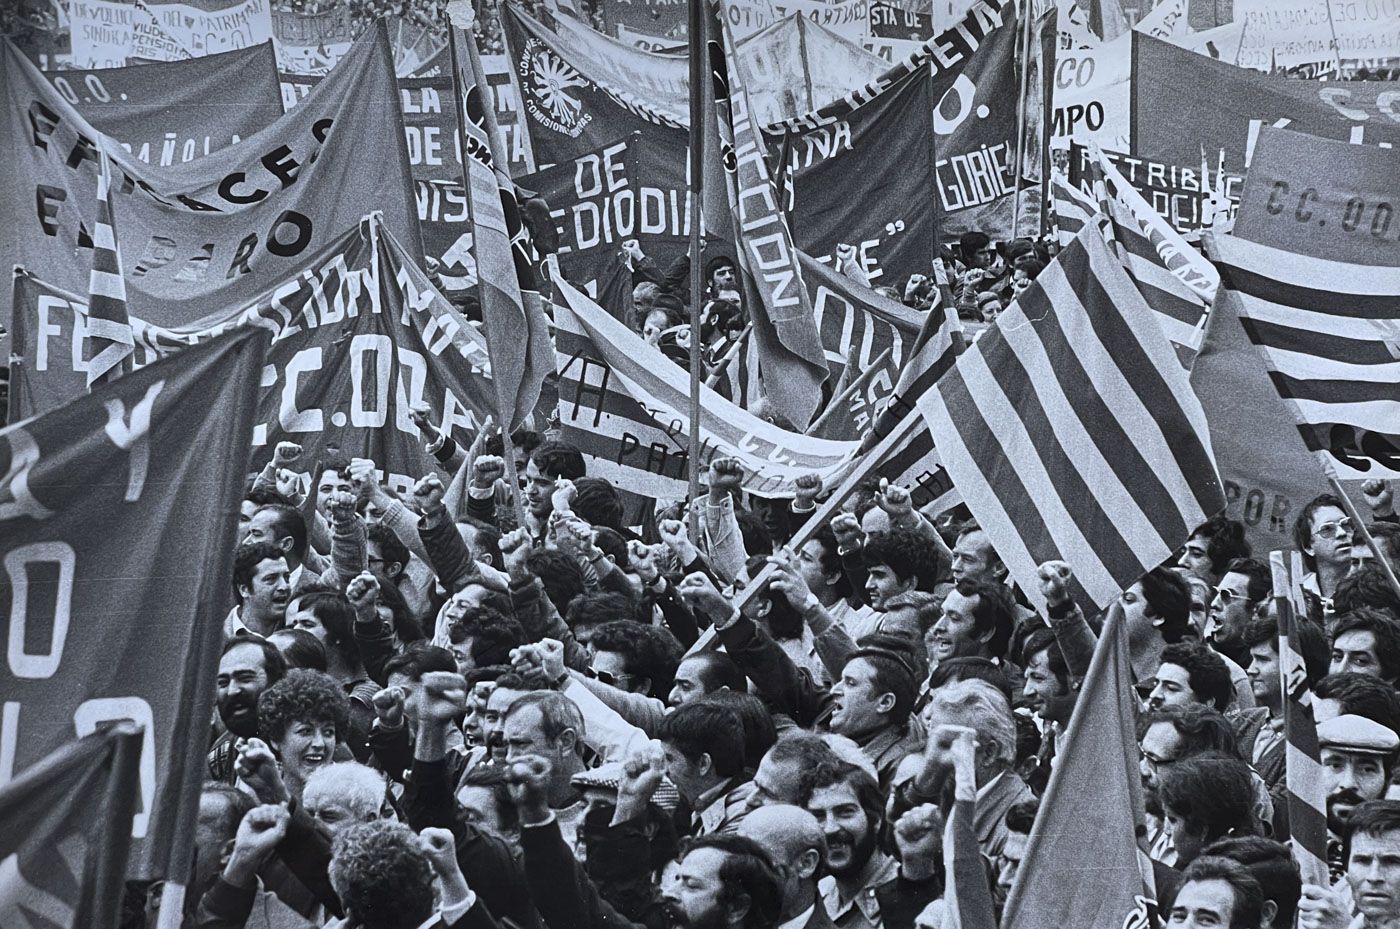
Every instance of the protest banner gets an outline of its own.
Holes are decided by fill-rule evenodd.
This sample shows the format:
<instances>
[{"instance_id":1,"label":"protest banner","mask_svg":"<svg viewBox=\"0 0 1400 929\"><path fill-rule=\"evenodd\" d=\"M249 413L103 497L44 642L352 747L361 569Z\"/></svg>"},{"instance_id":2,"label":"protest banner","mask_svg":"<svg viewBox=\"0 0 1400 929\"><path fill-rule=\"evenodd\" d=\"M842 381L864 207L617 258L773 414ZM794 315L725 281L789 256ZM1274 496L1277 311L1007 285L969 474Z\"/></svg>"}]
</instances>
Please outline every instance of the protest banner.
<instances>
[{"instance_id":1,"label":"protest banner","mask_svg":"<svg viewBox=\"0 0 1400 929\"><path fill-rule=\"evenodd\" d=\"M73 66L83 69L123 67L130 55L136 21L143 15L135 5L109 0L73 0L70 6L70 24Z\"/></svg>"},{"instance_id":2,"label":"protest banner","mask_svg":"<svg viewBox=\"0 0 1400 929\"><path fill-rule=\"evenodd\" d=\"M1178 232L1188 233L1201 230L1203 202L1221 179L1219 172L1209 170L1203 180L1200 167L1170 165L1123 153L1105 150L1104 154L1136 191ZM1092 161L1089 146L1071 144L1068 178L1077 189L1088 191L1092 185L1092 177L1089 167ZM1239 204L1245 178L1227 171L1222 179L1231 215Z\"/></svg>"},{"instance_id":3,"label":"protest banner","mask_svg":"<svg viewBox=\"0 0 1400 929\"><path fill-rule=\"evenodd\" d=\"M187 325L167 328L133 316L132 322L138 368L231 329L248 326L271 328L277 333L262 376L253 436L255 465L264 464L279 441L293 441L308 450L308 461L330 450L372 458L385 469L387 485L404 492L433 465L409 413L414 403L428 404L435 420L467 437L475 433L483 417L495 410L484 343L478 333L435 290L377 218L371 216L289 271L288 277L245 303L236 304ZM86 366L83 357L87 312L84 300L26 272L17 276L11 420L43 413L85 392Z\"/></svg>"},{"instance_id":4,"label":"protest banner","mask_svg":"<svg viewBox=\"0 0 1400 929\"><path fill-rule=\"evenodd\" d=\"M48 81L93 127L118 142L139 161L164 167L195 160L252 136L282 117L275 53L270 42L203 58L131 67L43 72Z\"/></svg>"},{"instance_id":5,"label":"protest banner","mask_svg":"<svg viewBox=\"0 0 1400 929\"><path fill-rule=\"evenodd\" d=\"M763 126L810 111L841 96L852 87L861 86L877 77L887 69L886 63L860 47L813 23L804 15L793 15L740 42L734 65L750 92L755 118Z\"/></svg>"},{"instance_id":6,"label":"protest banner","mask_svg":"<svg viewBox=\"0 0 1400 929\"><path fill-rule=\"evenodd\" d=\"M1400 56L1400 1L1387 0L1235 0L1234 19L1242 24L1242 38L1236 63L1243 67L1264 71L1295 68L1301 65L1335 65L1340 62Z\"/></svg>"},{"instance_id":7,"label":"protest banner","mask_svg":"<svg viewBox=\"0 0 1400 929\"><path fill-rule=\"evenodd\" d=\"M868 0L842 0L830 3L819 0L774 0L774 8L778 15L784 17L799 13L810 23L819 26L857 45L870 35Z\"/></svg>"},{"instance_id":8,"label":"protest banner","mask_svg":"<svg viewBox=\"0 0 1400 929\"><path fill-rule=\"evenodd\" d=\"M563 438L583 451L590 476L603 477L622 489L665 501L685 498L689 463L689 379L685 371L565 281L556 277L555 284L562 301L555 308L559 379L559 420ZM768 499L794 496L797 477L814 472L833 482L849 467L859 443L817 439L778 428L702 386L701 455L705 464L717 457L738 457L744 464L744 490Z\"/></svg>"},{"instance_id":9,"label":"protest banner","mask_svg":"<svg viewBox=\"0 0 1400 929\"><path fill-rule=\"evenodd\" d=\"M1400 107L1396 107L1393 82L1316 82L1257 73L1142 35L1134 35L1133 52L1131 154L1169 164L1186 165L1199 163L1202 146L1209 157L1223 149L1227 166L1236 171L1249 167L1254 144L1262 127L1279 126L1320 137L1366 144L1400 144Z\"/></svg>"},{"instance_id":10,"label":"protest banner","mask_svg":"<svg viewBox=\"0 0 1400 929\"><path fill-rule=\"evenodd\" d=\"M879 39L895 39L922 43L931 37L934 32L933 18L930 14L902 9L879 0L872 0L869 4L869 37Z\"/></svg>"},{"instance_id":11,"label":"protest banner","mask_svg":"<svg viewBox=\"0 0 1400 929\"><path fill-rule=\"evenodd\" d=\"M962 74L994 32L1006 28L1002 3L981 0L958 28L944 33L921 46L921 51L866 85L810 113L772 124L764 130L770 149L787 151L789 209L799 249L817 258L834 255L839 243L856 246L858 261L874 286L900 282L913 273L927 273L933 254L936 214L928 200L935 195L934 146L928 143L933 104L956 86L957 114L941 123L943 129L956 128L972 113L962 102L976 94Z\"/></svg>"},{"instance_id":12,"label":"protest banner","mask_svg":"<svg viewBox=\"0 0 1400 929\"><path fill-rule=\"evenodd\" d=\"M1059 49L1053 70L1054 88L1053 110L1051 116L1051 133L1054 138L1070 137L1083 144L1096 143L1107 150L1122 151L1128 150L1131 130L1131 37L1126 35L1092 49Z\"/></svg>"},{"instance_id":13,"label":"protest banner","mask_svg":"<svg viewBox=\"0 0 1400 929\"><path fill-rule=\"evenodd\" d=\"M383 210L385 223L416 257L422 253L386 35L382 25L368 31L336 72L291 112L254 136L190 163L162 167L143 163L97 132L11 45L2 50L5 79L0 152L7 165L0 263L41 269L49 282L67 291L83 291L90 267L88 238L96 202L98 146L111 158L119 178L113 197L129 299L139 314L156 325L180 325L214 308L245 304L303 258L374 210Z\"/></svg>"},{"instance_id":14,"label":"protest banner","mask_svg":"<svg viewBox=\"0 0 1400 929\"><path fill-rule=\"evenodd\" d=\"M195 57L243 48L273 40L273 26L270 0L202 0L199 4L149 2L144 5L154 16L157 25L183 49Z\"/></svg>"},{"instance_id":15,"label":"protest banner","mask_svg":"<svg viewBox=\"0 0 1400 929\"><path fill-rule=\"evenodd\" d=\"M627 33L635 33L661 39L671 46L679 45L684 46L686 39L686 6L683 0L600 0L598 7L602 10L603 21L608 35L623 39Z\"/></svg>"},{"instance_id":16,"label":"protest banner","mask_svg":"<svg viewBox=\"0 0 1400 929\"><path fill-rule=\"evenodd\" d=\"M1400 298L1400 223L1395 220L1395 152L1325 140L1285 130L1267 129L1261 135L1232 235L1220 239L1214 256L1221 267L1222 288L1235 298L1246 332L1267 363L1270 377L1306 444L1337 478L1355 480L1400 475L1400 391L1393 373L1400 336L1393 311Z\"/></svg>"},{"instance_id":17,"label":"protest banner","mask_svg":"<svg viewBox=\"0 0 1400 929\"><path fill-rule=\"evenodd\" d=\"M10 619L10 647L0 673L5 725L0 730L1 781L7 782L59 747L112 721L129 720L144 728L129 877L183 881L190 872L199 785L207 777L206 749L239 502L242 496L259 379L270 338L263 329L249 328L214 339L83 395L40 416L0 431L0 521L0 608Z\"/></svg>"},{"instance_id":18,"label":"protest banner","mask_svg":"<svg viewBox=\"0 0 1400 929\"><path fill-rule=\"evenodd\" d=\"M723 15L736 40L743 40L760 32L774 24L779 18L775 11L771 0L726 0L722 5Z\"/></svg>"}]
</instances>

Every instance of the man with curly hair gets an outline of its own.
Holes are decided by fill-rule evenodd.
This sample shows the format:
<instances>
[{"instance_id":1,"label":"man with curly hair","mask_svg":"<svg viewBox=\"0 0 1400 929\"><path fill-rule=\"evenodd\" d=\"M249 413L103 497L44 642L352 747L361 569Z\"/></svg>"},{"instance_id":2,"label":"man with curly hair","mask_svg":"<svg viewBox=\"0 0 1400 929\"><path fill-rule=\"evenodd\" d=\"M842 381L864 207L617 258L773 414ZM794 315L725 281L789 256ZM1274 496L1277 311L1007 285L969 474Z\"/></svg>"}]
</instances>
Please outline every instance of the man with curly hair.
<instances>
[{"instance_id":1,"label":"man with curly hair","mask_svg":"<svg viewBox=\"0 0 1400 929\"><path fill-rule=\"evenodd\" d=\"M348 733L349 701L340 685L327 674L303 669L288 671L283 679L262 693L257 703L260 733L281 761L281 775L289 795L300 800L306 781L315 770L334 761L341 735ZM345 751L343 760L349 760L349 753Z\"/></svg>"}]
</instances>

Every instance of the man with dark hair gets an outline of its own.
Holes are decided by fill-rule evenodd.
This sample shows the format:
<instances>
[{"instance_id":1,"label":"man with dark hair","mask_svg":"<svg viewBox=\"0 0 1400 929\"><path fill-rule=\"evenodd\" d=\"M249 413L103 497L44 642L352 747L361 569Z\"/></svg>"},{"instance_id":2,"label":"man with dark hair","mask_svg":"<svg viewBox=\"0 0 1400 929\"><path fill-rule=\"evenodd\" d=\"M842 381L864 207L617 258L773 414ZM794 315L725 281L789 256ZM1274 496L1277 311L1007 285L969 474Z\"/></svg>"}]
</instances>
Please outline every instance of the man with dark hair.
<instances>
[{"instance_id":1,"label":"man with dark hair","mask_svg":"<svg viewBox=\"0 0 1400 929\"><path fill-rule=\"evenodd\" d=\"M1058 741L1070 721L1077 697L1080 679L1071 673L1054 631L1040 627L1029 635L1021 652L1026 663L1022 695L1026 706L1043 724L1039 746L1034 757L1024 763L1022 773L1027 784L1039 795L1047 785Z\"/></svg>"},{"instance_id":2,"label":"man with dark hair","mask_svg":"<svg viewBox=\"0 0 1400 929\"><path fill-rule=\"evenodd\" d=\"M1193 703L1204 704L1224 713L1235 697L1228 669L1220 656L1204 646L1189 642L1179 642L1166 646L1147 701L1150 710Z\"/></svg>"},{"instance_id":3,"label":"man with dark hair","mask_svg":"<svg viewBox=\"0 0 1400 929\"><path fill-rule=\"evenodd\" d=\"M233 586L237 604L230 612L225 621L225 636L229 638L242 634L264 636L281 627L285 618L285 611L291 596L288 567L283 550L270 542L254 542L240 545L235 555L233 573Z\"/></svg>"},{"instance_id":4,"label":"man with dark hair","mask_svg":"<svg viewBox=\"0 0 1400 929\"><path fill-rule=\"evenodd\" d=\"M743 671L726 653L715 651L702 651L686 657L677 666L673 679L673 685L667 697L669 707L675 708L703 696L726 689L744 693L747 687L747 679Z\"/></svg>"},{"instance_id":5,"label":"man with dark hair","mask_svg":"<svg viewBox=\"0 0 1400 929\"><path fill-rule=\"evenodd\" d=\"M1194 530L1184 546L1177 564L1189 573L1201 578L1214 586L1221 581L1231 561L1250 558L1251 550L1246 538L1243 523L1218 514Z\"/></svg>"},{"instance_id":6,"label":"man with dark hair","mask_svg":"<svg viewBox=\"0 0 1400 929\"><path fill-rule=\"evenodd\" d=\"M1254 559L1237 559L1230 562L1220 580L1210 605L1205 634L1213 648L1242 666L1248 665L1247 648L1243 641L1244 627L1254 615L1255 607L1270 594L1272 587L1271 573L1267 564Z\"/></svg>"},{"instance_id":7,"label":"man with dark hair","mask_svg":"<svg viewBox=\"0 0 1400 929\"><path fill-rule=\"evenodd\" d=\"M1262 929L1265 903L1262 888L1251 872L1238 862L1222 857L1202 857L1193 862L1184 873L1169 915L1168 926L1203 927L1220 927L1224 929Z\"/></svg>"},{"instance_id":8,"label":"man with dark hair","mask_svg":"<svg viewBox=\"0 0 1400 929\"><path fill-rule=\"evenodd\" d=\"M510 652L526 643L526 633L518 621L486 606L466 610L461 617L450 624L448 632L452 644L451 651L456 661L458 673L465 675L478 668L510 664Z\"/></svg>"},{"instance_id":9,"label":"man with dark hair","mask_svg":"<svg viewBox=\"0 0 1400 929\"><path fill-rule=\"evenodd\" d=\"M235 784L237 777L234 763L237 757L236 744L239 740L255 737L259 733L258 701L264 691L281 680L286 673L286 664L279 651L266 641L250 637L240 637L226 642L219 662L216 680L216 707L225 730L211 745L208 755L209 776L213 780L227 784Z\"/></svg>"},{"instance_id":10,"label":"man with dark hair","mask_svg":"<svg viewBox=\"0 0 1400 929\"><path fill-rule=\"evenodd\" d=\"M1374 675L1393 686L1400 682L1400 620L1384 612L1371 608L1362 608L1337 618L1332 628L1332 645L1330 673L1351 672Z\"/></svg>"},{"instance_id":11,"label":"man with dark hair","mask_svg":"<svg viewBox=\"0 0 1400 929\"><path fill-rule=\"evenodd\" d=\"M1400 734L1400 696L1395 689L1374 676L1348 672L1326 675L1313 688L1312 708L1316 722L1320 724L1341 715L1358 715L1379 723Z\"/></svg>"},{"instance_id":12,"label":"man with dark hair","mask_svg":"<svg viewBox=\"0 0 1400 929\"><path fill-rule=\"evenodd\" d=\"M940 618L933 625L928 637L931 663L962 657L982 657L997 661L1005 661L1013 630L1015 605L1008 588L1000 582L969 578L957 581L944 600Z\"/></svg>"},{"instance_id":13,"label":"man with dark hair","mask_svg":"<svg viewBox=\"0 0 1400 929\"><path fill-rule=\"evenodd\" d=\"M636 604L623 594L611 592L585 593L567 606L566 621L574 638L581 646L588 647L597 628L605 624L620 621L636 621Z\"/></svg>"},{"instance_id":14,"label":"man with dark hair","mask_svg":"<svg viewBox=\"0 0 1400 929\"><path fill-rule=\"evenodd\" d=\"M839 680L831 688L832 710L828 723L829 731L852 738L876 766L882 790L889 788L901 759L922 747L922 737L908 725L916 694L915 676L907 661L896 653L876 648L864 648L856 651L846 663Z\"/></svg>"},{"instance_id":15,"label":"man with dark hair","mask_svg":"<svg viewBox=\"0 0 1400 929\"><path fill-rule=\"evenodd\" d=\"M664 752L666 773L693 815L689 823L680 824L682 832L699 835L733 831L746 814L753 785L744 775L745 744L741 720L734 710L699 700L681 705L663 720L658 736Z\"/></svg>"},{"instance_id":16,"label":"man with dark hair","mask_svg":"<svg viewBox=\"0 0 1400 929\"><path fill-rule=\"evenodd\" d=\"M1381 567L1373 562L1355 568L1338 583L1333 599L1335 613L1347 613L1365 607L1378 608L1400 619L1400 595L1390 586L1389 581ZM1363 545L1364 550L1370 551Z\"/></svg>"},{"instance_id":17,"label":"man with dark hair","mask_svg":"<svg viewBox=\"0 0 1400 929\"><path fill-rule=\"evenodd\" d=\"M1033 797L1014 804L1008 809L1004 818L1006 839L1001 851L994 863L996 867L996 882L993 890L998 910L1003 907L1019 872L1019 868L1025 857L1030 833L1039 810L1039 800Z\"/></svg>"},{"instance_id":18,"label":"man with dark hair","mask_svg":"<svg viewBox=\"0 0 1400 929\"><path fill-rule=\"evenodd\" d=\"M1400 571L1400 524L1377 520L1370 524L1369 528L1372 538L1380 549L1383 557L1394 571ZM1351 558L1351 574L1375 564L1375 554L1359 535L1353 539Z\"/></svg>"},{"instance_id":19,"label":"man with dark hair","mask_svg":"<svg viewBox=\"0 0 1400 929\"><path fill-rule=\"evenodd\" d=\"M1350 901L1335 889L1309 884L1304 886L1299 908L1299 924L1308 929L1332 929L1337 926L1352 929L1389 929L1400 922L1400 801L1374 800L1359 805L1352 811L1345 874ZM1359 914L1352 920L1353 907Z\"/></svg>"},{"instance_id":20,"label":"man with dark hair","mask_svg":"<svg viewBox=\"0 0 1400 929\"><path fill-rule=\"evenodd\" d=\"M810 797L816 773L820 765L838 760L832 749L821 736L802 730L796 730L784 734L763 757L753 777L754 790L748 801L750 808L773 804L789 804L804 807Z\"/></svg>"},{"instance_id":21,"label":"man with dark hair","mask_svg":"<svg viewBox=\"0 0 1400 929\"><path fill-rule=\"evenodd\" d=\"M1300 870L1289 848L1279 842L1255 836L1225 839L1215 842L1205 850L1205 856L1226 858L1241 864L1259 884L1263 899L1259 929L1289 929L1293 926L1302 889Z\"/></svg>"},{"instance_id":22,"label":"man with dark hair","mask_svg":"<svg viewBox=\"0 0 1400 929\"><path fill-rule=\"evenodd\" d=\"M878 616L874 622L862 624L861 628L852 631L857 638L876 631L896 632L908 636L913 641L920 641L922 634L918 613L920 608L933 598L929 596L937 582L939 569L937 553L922 534L911 530L893 527L887 531L872 533L865 540L860 555L866 574L865 588L867 600Z\"/></svg>"},{"instance_id":23,"label":"man with dark hair","mask_svg":"<svg viewBox=\"0 0 1400 929\"><path fill-rule=\"evenodd\" d=\"M1281 687L1278 625L1274 619L1262 616L1248 622L1241 635L1250 663L1247 672L1257 706L1240 712L1235 717L1236 733L1241 752L1272 790L1281 781L1285 772L1286 748L1283 736L1283 715L1284 695ZM1291 644L1303 655L1306 680L1310 686L1326 673L1327 645L1321 631L1311 622L1300 620L1295 623L1295 641Z\"/></svg>"},{"instance_id":24,"label":"man with dark hair","mask_svg":"<svg viewBox=\"0 0 1400 929\"><path fill-rule=\"evenodd\" d=\"M682 651L679 642L665 629L624 620L601 624L595 628L589 647L592 654L592 669L597 680L625 691L644 694L658 699L670 693L673 679Z\"/></svg>"},{"instance_id":25,"label":"man with dark hair","mask_svg":"<svg viewBox=\"0 0 1400 929\"><path fill-rule=\"evenodd\" d=\"M687 842L680 857L675 880L662 890L662 898L675 929L705 929L722 926L732 929L770 929L777 926L783 904L782 883L774 862L754 839L738 835L709 835Z\"/></svg>"},{"instance_id":26,"label":"man with dark hair","mask_svg":"<svg viewBox=\"0 0 1400 929\"><path fill-rule=\"evenodd\" d=\"M553 510L552 498L558 479L576 480L585 476L586 468L582 455L576 447L564 442L544 440L532 452L523 476L528 483L525 495L530 514L537 522L539 528L535 535L541 535Z\"/></svg>"},{"instance_id":27,"label":"man with dark hair","mask_svg":"<svg viewBox=\"0 0 1400 929\"><path fill-rule=\"evenodd\" d=\"M1142 759L1140 770L1145 784L1153 790L1159 786L1161 772L1182 759L1210 753L1240 758L1238 743L1230 722L1219 712L1200 704L1189 704L1184 706L1165 709L1146 716L1139 727L1139 743Z\"/></svg>"},{"instance_id":28,"label":"man with dark hair","mask_svg":"<svg viewBox=\"0 0 1400 929\"><path fill-rule=\"evenodd\" d=\"M1319 600L1325 615L1331 612L1330 602L1337 585L1350 569L1353 533L1353 525L1341 500L1331 493L1324 493L1310 501L1299 514L1293 526L1294 546L1302 553L1305 566L1310 573L1302 581L1305 592Z\"/></svg>"},{"instance_id":29,"label":"man with dark hair","mask_svg":"<svg viewBox=\"0 0 1400 929\"><path fill-rule=\"evenodd\" d=\"M380 522L367 527L366 548L367 563L370 571L384 580L397 586L403 582L411 556L406 546L389 527Z\"/></svg>"},{"instance_id":30,"label":"man with dark hair","mask_svg":"<svg viewBox=\"0 0 1400 929\"><path fill-rule=\"evenodd\" d=\"M1256 815L1254 790L1249 767L1238 759L1212 753L1182 759L1158 771L1158 792L1178 867L1188 865L1200 855L1206 846L1223 837L1255 835L1261 830Z\"/></svg>"},{"instance_id":31,"label":"man with dark hair","mask_svg":"<svg viewBox=\"0 0 1400 929\"><path fill-rule=\"evenodd\" d=\"M818 885L828 916L837 929L864 929L881 925L876 889L898 877L897 861L879 848L884 822L884 800L876 781L859 767L841 762L818 768L806 808L821 825L827 844L827 875Z\"/></svg>"},{"instance_id":32,"label":"man with dark hair","mask_svg":"<svg viewBox=\"0 0 1400 929\"><path fill-rule=\"evenodd\" d=\"M623 504L619 492L608 480L594 477L582 477L574 479L575 495L570 505L572 511L594 527L608 528L623 534L624 538L635 538L623 524Z\"/></svg>"}]
</instances>

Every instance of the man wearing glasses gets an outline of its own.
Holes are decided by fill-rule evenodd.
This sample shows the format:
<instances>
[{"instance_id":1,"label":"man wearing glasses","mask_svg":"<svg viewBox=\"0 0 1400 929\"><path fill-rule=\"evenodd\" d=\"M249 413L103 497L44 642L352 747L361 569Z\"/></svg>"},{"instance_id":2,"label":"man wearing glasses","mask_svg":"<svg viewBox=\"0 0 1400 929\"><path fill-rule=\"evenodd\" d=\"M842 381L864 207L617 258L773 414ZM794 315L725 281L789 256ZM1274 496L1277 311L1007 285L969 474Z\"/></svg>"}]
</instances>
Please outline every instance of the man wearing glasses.
<instances>
[{"instance_id":1,"label":"man wearing glasses","mask_svg":"<svg viewBox=\"0 0 1400 929\"><path fill-rule=\"evenodd\" d=\"M1253 617L1257 605L1269 595L1271 588L1271 579L1269 567L1258 559L1241 558L1230 561L1221 578L1210 606L1206 629L1206 638L1215 650L1242 668L1249 664L1248 648L1243 639L1244 628Z\"/></svg>"},{"instance_id":2,"label":"man wearing glasses","mask_svg":"<svg viewBox=\"0 0 1400 929\"><path fill-rule=\"evenodd\" d=\"M1337 585L1349 573L1354 527L1341 501L1332 494L1323 494L1311 501L1298 516L1293 529L1295 545L1303 554L1304 563L1309 572L1302 582L1306 593L1320 601L1324 617L1332 612L1331 600Z\"/></svg>"}]
</instances>

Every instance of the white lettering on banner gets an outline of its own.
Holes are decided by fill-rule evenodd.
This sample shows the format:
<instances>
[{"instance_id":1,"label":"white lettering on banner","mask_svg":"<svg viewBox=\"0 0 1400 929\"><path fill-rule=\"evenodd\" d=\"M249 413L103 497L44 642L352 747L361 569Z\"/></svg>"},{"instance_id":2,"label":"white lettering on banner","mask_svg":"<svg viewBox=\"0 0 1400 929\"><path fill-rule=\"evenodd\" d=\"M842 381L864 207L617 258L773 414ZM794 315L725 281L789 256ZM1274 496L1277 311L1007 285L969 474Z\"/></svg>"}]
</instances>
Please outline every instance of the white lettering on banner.
<instances>
[{"instance_id":1,"label":"white lettering on banner","mask_svg":"<svg viewBox=\"0 0 1400 929\"><path fill-rule=\"evenodd\" d=\"M10 447L10 466L0 486L0 520L16 519L25 515L39 521L53 516L52 511L42 505L29 490L28 481L34 467L40 460L40 451L33 437L20 426L9 430L5 435Z\"/></svg>"},{"instance_id":2,"label":"white lettering on banner","mask_svg":"<svg viewBox=\"0 0 1400 929\"><path fill-rule=\"evenodd\" d=\"M148 388L145 394L132 410L128 419L123 403L119 398L104 401L108 416L105 432L114 445L128 453L128 482L125 498L126 502L138 502L145 483L150 454L149 439L152 411L155 399L164 388L165 381L157 381Z\"/></svg>"},{"instance_id":3,"label":"white lettering on banner","mask_svg":"<svg viewBox=\"0 0 1400 929\"><path fill-rule=\"evenodd\" d=\"M22 545L6 553L2 562L12 591L7 648L7 664L15 677L32 680L44 680L52 677L59 670L71 620L71 609L75 575L76 554L66 542L54 541ZM50 565L56 569L56 581L36 585L38 590L46 592L52 587L52 626L46 651L29 653L26 644L30 612L31 570L35 565ZM35 615L46 616L49 610L38 610Z\"/></svg>"},{"instance_id":4,"label":"white lettering on banner","mask_svg":"<svg viewBox=\"0 0 1400 929\"><path fill-rule=\"evenodd\" d=\"M74 715L75 734L80 738L97 731L102 724L130 722L144 729L139 766L140 792L142 803L133 816L132 837L145 838L156 799L156 751L154 713L148 702L141 697L125 696L89 699L80 704Z\"/></svg>"},{"instance_id":5,"label":"white lettering on banner","mask_svg":"<svg viewBox=\"0 0 1400 929\"><path fill-rule=\"evenodd\" d=\"M1014 191L1014 183L1011 179L1012 154L1009 141L990 147L983 145L975 150L937 161L936 168L940 198L945 209L958 210L991 202Z\"/></svg>"},{"instance_id":6,"label":"white lettering on banner","mask_svg":"<svg viewBox=\"0 0 1400 929\"><path fill-rule=\"evenodd\" d=\"M770 317L776 323L792 318L792 312L773 312L783 310L800 310L802 303L795 258L790 250L787 231L783 227L783 217L775 200L772 182L768 178L764 155L757 147L758 133L749 116L744 93L730 97L732 125L735 136L745 140L734 152L738 210L741 228L746 235L746 244L764 281ZM777 225L777 231L763 236L753 236L756 230ZM759 211L751 216L747 204L757 198Z\"/></svg>"}]
</instances>

